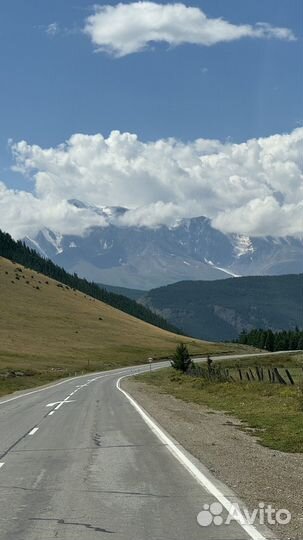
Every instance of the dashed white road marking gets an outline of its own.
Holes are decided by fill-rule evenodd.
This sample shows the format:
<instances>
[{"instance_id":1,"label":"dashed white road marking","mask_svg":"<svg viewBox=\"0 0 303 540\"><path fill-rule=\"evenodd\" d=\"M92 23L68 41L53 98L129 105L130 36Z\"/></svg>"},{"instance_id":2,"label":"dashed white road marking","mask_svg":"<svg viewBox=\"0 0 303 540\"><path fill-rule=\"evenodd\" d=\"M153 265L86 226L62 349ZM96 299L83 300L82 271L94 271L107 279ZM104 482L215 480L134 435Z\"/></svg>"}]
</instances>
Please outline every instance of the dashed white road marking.
<instances>
[{"instance_id":1,"label":"dashed white road marking","mask_svg":"<svg viewBox=\"0 0 303 540\"><path fill-rule=\"evenodd\" d=\"M36 489L41 482L44 476L45 476L46 470L47 469L42 469L40 473L37 477L33 485L33 489Z\"/></svg>"},{"instance_id":2,"label":"dashed white road marking","mask_svg":"<svg viewBox=\"0 0 303 540\"><path fill-rule=\"evenodd\" d=\"M88 375L80 375L69 378L54 384L51 384L39 389L28 392L5 400L0 402L0 406L7 404L16 400L22 399L35 394L45 392L62 385L67 384L73 384L74 380L83 379ZM118 368L113 370L103 371L101 376L97 376L92 382L100 378L113 375L127 372L130 368ZM140 366L143 367L145 366Z\"/></svg>"},{"instance_id":3,"label":"dashed white road marking","mask_svg":"<svg viewBox=\"0 0 303 540\"><path fill-rule=\"evenodd\" d=\"M6 463L3 462L1 463L0 464L0 470L4 465Z\"/></svg>"},{"instance_id":4,"label":"dashed white road marking","mask_svg":"<svg viewBox=\"0 0 303 540\"><path fill-rule=\"evenodd\" d=\"M127 377L127 375L119 378L116 383L116 388L128 399L131 404L140 415L151 430L173 455L196 480L199 484L218 500L225 509L229 512L233 509L233 504L228 497L224 495L218 487L208 478L162 430L155 422L133 398L126 391L122 389L120 384L122 379ZM249 535L252 540L267 540L253 525L241 523L241 518L234 517L235 519L245 532Z\"/></svg>"},{"instance_id":5,"label":"dashed white road marking","mask_svg":"<svg viewBox=\"0 0 303 540\"><path fill-rule=\"evenodd\" d=\"M29 433L30 436L34 435L39 429L40 428L36 427L32 429Z\"/></svg>"},{"instance_id":6,"label":"dashed white road marking","mask_svg":"<svg viewBox=\"0 0 303 540\"><path fill-rule=\"evenodd\" d=\"M65 400L59 401L52 403L47 404L46 407L54 407L56 404L56 406L60 405L60 406L64 403L70 403L76 401L74 400L69 400L67 397Z\"/></svg>"},{"instance_id":7,"label":"dashed white road marking","mask_svg":"<svg viewBox=\"0 0 303 540\"><path fill-rule=\"evenodd\" d=\"M65 403L71 403L76 401L72 399L69 399L80 390L89 386L89 384L105 377L109 375L105 374L94 378L81 385L77 385L75 389L63 400L55 402L49 403L45 406L48 407L56 407L47 415L49 416L53 415L56 411L60 409Z\"/></svg>"},{"instance_id":8,"label":"dashed white road marking","mask_svg":"<svg viewBox=\"0 0 303 540\"><path fill-rule=\"evenodd\" d=\"M4 405L4 404L30 396L34 394L44 392L52 389L58 386L65 384L71 384L74 380L85 377L84 375L80 375L80 376L73 377L70 379L65 380L55 384L46 386L46 387L26 393L0 402L0 406Z\"/></svg>"},{"instance_id":9,"label":"dashed white road marking","mask_svg":"<svg viewBox=\"0 0 303 540\"><path fill-rule=\"evenodd\" d=\"M67 397L67 398L60 402L58 404L55 408L54 410L56 411L57 410L61 408L63 404L68 403L70 403L74 401L75 400L69 400L70 396Z\"/></svg>"}]
</instances>

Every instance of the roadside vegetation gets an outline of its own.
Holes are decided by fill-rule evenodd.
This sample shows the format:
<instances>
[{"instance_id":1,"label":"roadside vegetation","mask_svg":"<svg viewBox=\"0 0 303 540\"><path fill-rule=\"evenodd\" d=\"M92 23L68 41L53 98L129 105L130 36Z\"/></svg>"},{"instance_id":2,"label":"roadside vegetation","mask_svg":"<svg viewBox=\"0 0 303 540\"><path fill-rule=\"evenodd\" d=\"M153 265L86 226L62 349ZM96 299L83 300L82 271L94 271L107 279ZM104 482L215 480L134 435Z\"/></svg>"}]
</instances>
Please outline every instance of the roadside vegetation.
<instances>
[{"instance_id":1,"label":"roadside vegetation","mask_svg":"<svg viewBox=\"0 0 303 540\"><path fill-rule=\"evenodd\" d=\"M56 379L84 372L96 371L144 363L149 356L158 359L170 357L181 339L188 347L191 355L228 353L239 349L235 344L214 344L180 336L142 321L55 280L0 257L0 296L1 300L0 321L0 395L50 382Z\"/></svg>"},{"instance_id":2,"label":"roadside vegetation","mask_svg":"<svg viewBox=\"0 0 303 540\"><path fill-rule=\"evenodd\" d=\"M180 370L171 368L137 376L136 379L154 387L155 392L170 394L184 401L207 406L214 411L223 411L238 418L242 423L242 428L257 437L261 444L270 448L286 452L303 452L303 353L297 353L274 356L268 356L244 358L239 360L227 360L221 361L210 358L208 363L191 367L184 373ZM277 377L269 379L268 372L273 373L277 370L284 382ZM288 377L285 370L289 372L292 382ZM257 376L263 371L264 378ZM239 369L243 375L241 379Z\"/></svg>"}]
</instances>

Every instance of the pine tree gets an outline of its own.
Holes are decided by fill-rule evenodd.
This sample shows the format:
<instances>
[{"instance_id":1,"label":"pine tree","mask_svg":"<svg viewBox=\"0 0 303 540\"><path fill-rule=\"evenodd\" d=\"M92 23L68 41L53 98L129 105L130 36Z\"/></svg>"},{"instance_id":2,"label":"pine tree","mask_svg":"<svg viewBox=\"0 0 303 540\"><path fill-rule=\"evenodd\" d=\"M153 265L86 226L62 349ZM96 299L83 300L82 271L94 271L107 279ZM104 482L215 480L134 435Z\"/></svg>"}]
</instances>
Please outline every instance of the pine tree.
<instances>
[{"instance_id":1,"label":"pine tree","mask_svg":"<svg viewBox=\"0 0 303 540\"><path fill-rule=\"evenodd\" d=\"M275 337L273 332L271 331L273 330L268 330L266 339L265 344L265 348L269 351L273 352L275 347Z\"/></svg>"},{"instance_id":2,"label":"pine tree","mask_svg":"<svg viewBox=\"0 0 303 540\"><path fill-rule=\"evenodd\" d=\"M171 362L171 366L175 369L184 373L186 373L191 365L192 361L190 357L189 352L186 346L182 343L177 346L175 353Z\"/></svg>"},{"instance_id":3,"label":"pine tree","mask_svg":"<svg viewBox=\"0 0 303 540\"><path fill-rule=\"evenodd\" d=\"M300 335L298 343L297 349L301 351L302 349L303 351L303 332L301 332Z\"/></svg>"}]
</instances>

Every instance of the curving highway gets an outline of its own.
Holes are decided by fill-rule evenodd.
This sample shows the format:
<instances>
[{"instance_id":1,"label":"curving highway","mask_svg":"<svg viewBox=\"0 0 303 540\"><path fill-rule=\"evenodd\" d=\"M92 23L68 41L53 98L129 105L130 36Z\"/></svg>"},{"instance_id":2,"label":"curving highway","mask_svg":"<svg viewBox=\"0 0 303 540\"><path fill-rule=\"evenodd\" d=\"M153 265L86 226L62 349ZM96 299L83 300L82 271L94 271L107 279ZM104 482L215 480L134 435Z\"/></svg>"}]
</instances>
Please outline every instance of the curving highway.
<instances>
[{"instance_id":1,"label":"curving highway","mask_svg":"<svg viewBox=\"0 0 303 540\"><path fill-rule=\"evenodd\" d=\"M263 540L264 536L253 527L240 525L235 521L228 525L199 526L196 515L207 505L218 501L224 508L223 517L234 494L225 486L216 481L208 471L157 426L129 396L118 388L120 377L149 369L144 366L134 369L129 368L74 378L30 392L9 396L0 400L0 540L99 540L103 539L124 540L245 540ZM153 370L168 364L162 363L154 365Z\"/></svg>"}]
</instances>

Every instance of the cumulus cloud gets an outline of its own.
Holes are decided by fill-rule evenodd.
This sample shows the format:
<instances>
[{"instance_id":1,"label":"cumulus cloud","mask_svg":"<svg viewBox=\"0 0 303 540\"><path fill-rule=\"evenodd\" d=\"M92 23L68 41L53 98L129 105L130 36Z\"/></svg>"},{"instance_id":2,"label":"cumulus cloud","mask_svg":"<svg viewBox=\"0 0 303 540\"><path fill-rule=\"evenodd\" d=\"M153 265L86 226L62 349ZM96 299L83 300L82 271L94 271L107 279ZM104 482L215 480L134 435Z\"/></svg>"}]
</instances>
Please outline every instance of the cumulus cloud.
<instances>
[{"instance_id":1,"label":"cumulus cloud","mask_svg":"<svg viewBox=\"0 0 303 540\"><path fill-rule=\"evenodd\" d=\"M147 1L124 4L96 6L93 14L86 19L84 31L90 38L97 51L104 51L119 57L145 50L153 42L165 42L172 46L176 46L186 43L207 46L211 46L221 42L228 42L245 38L296 40L293 32L287 28L274 27L267 23L258 23L254 26L247 24L235 25L221 18L208 18L202 10L196 7L189 7L181 3L167 4L161 4Z\"/></svg>"},{"instance_id":2,"label":"cumulus cloud","mask_svg":"<svg viewBox=\"0 0 303 540\"><path fill-rule=\"evenodd\" d=\"M0 229L9 233L16 239L23 238L26 236L33 236L45 227L55 231L59 231L68 234L83 235L87 229L92 226L106 226L107 222L104 218L93 213L87 209L80 209L68 203L68 200L61 200L48 196L40 198L29 192L12 190L7 188L3 182L0 182Z\"/></svg>"},{"instance_id":3,"label":"cumulus cloud","mask_svg":"<svg viewBox=\"0 0 303 540\"><path fill-rule=\"evenodd\" d=\"M273 235L276 236L298 236L303 237L303 200L296 203L292 203L280 205L274 196L269 196L262 199L254 199L243 206L220 214L213 220L213 225L218 228L224 231L229 232L241 231L241 233L251 235L252 231L255 236Z\"/></svg>"},{"instance_id":4,"label":"cumulus cloud","mask_svg":"<svg viewBox=\"0 0 303 540\"><path fill-rule=\"evenodd\" d=\"M129 212L112 220L121 225L133 225L154 227L160 224L173 225L178 218L204 215L212 219L214 226L226 232L234 232L255 235L303 235L303 128L298 128L290 133L249 140L240 144L215 140L200 139L187 143L172 139L141 142L135 134L114 131L106 138L100 134L93 135L75 134L65 143L53 148L45 148L22 141L11 145L15 163L14 168L34 181L35 187L34 193L10 191L0 184L0 227L11 232L18 237L46 226L63 233L83 234L87 228L96 225L105 225L104 219L89 208L76 208L67 202L71 199L78 199L96 207L109 206L122 206L130 208Z\"/></svg>"}]
</instances>

